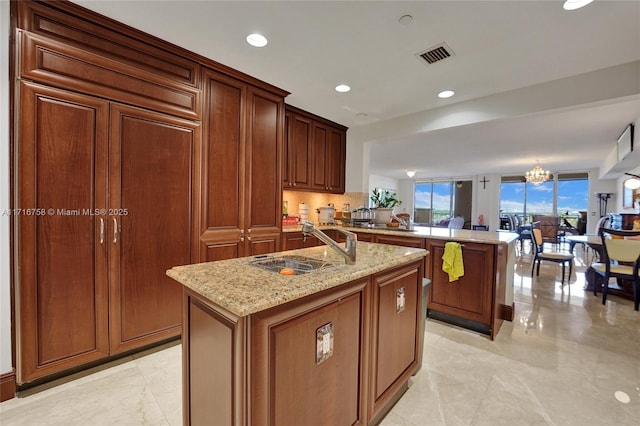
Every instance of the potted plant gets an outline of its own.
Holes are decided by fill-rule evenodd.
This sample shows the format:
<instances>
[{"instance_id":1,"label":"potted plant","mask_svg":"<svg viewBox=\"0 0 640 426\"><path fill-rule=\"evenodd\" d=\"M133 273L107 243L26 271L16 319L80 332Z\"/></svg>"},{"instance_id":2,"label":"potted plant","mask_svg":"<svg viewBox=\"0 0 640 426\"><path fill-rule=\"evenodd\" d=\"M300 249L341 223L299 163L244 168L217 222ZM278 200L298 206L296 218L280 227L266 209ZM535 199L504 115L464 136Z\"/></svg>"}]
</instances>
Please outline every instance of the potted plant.
<instances>
[{"instance_id":1,"label":"potted plant","mask_svg":"<svg viewBox=\"0 0 640 426\"><path fill-rule=\"evenodd\" d=\"M370 199L374 206L375 217L374 222L378 224L385 224L391 222L391 218L394 207L403 204L396 196L395 192L387 190L380 190L376 188L372 192Z\"/></svg>"}]
</instances>

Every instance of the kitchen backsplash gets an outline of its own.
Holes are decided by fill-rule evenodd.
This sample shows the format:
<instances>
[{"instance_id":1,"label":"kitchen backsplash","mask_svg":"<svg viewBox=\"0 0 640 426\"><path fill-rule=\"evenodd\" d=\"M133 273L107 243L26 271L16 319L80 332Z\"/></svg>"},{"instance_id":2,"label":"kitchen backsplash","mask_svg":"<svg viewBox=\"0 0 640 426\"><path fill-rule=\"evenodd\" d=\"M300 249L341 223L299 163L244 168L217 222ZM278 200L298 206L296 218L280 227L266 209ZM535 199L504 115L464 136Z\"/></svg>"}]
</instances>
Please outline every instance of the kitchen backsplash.
<instances>
[{"instance_id":1,"label":"kitchen backsplash","mask_svg":"<svg viewBox=\"0 0 640 426\"><path fill-rule=\"evenodd\" d=\"M336 211L342 211L344 205L349 203L351 210L364 206L367 207L369 202L368 197L368 193L362 192L355 192L345 193L344 195L321 193L290 191L283 191L283 201L286 201L288 205L288 213L291 215L298 215L298 207L300 203L304 203L308 205L309 220L318 223L318 214L315 210L320 207L325 206L331 203L335 206Z\"/></svg>"}]
</instances>

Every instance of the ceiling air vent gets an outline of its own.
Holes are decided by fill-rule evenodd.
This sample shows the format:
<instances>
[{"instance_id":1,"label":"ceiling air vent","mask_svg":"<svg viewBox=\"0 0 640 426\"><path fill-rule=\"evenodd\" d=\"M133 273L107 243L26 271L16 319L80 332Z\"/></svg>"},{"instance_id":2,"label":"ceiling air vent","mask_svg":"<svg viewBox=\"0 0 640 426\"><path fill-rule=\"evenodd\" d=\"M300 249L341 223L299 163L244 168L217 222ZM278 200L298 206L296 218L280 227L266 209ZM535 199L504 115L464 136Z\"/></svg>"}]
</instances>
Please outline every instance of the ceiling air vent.
<instances>
[{"instance_id":1,"label":"ceiling air vent","mask_svg":"<svg viewBox=\"0 0 640 426\"><path fill-rule=\"evenodd\" d=\"M439 45L432 47L427 50L417 54L416 56L422 59L428 64L432 64L439 61L443 60L449 57L454 55L453 51L444 43L439 44Z\"/></svg>"}]
</instances>

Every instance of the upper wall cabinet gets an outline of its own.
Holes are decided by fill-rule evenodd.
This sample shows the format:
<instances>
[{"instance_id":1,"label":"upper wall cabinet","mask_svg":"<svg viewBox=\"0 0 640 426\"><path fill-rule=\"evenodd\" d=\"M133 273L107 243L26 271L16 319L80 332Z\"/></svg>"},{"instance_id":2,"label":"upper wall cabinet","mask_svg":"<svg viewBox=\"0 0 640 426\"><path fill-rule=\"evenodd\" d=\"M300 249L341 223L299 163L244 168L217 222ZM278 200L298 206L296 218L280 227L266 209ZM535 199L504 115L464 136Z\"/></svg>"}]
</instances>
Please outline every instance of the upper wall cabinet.
<instances>
[{"instance_id":1,"label":"upper wall cabinet","mask_svg":"<svg viewBox=\"0 0 640 426\"><path fill-rule=\"evenodd\" d=\"M21 28L19 35L21 52L20 73L23 78L127 103L146 107L150 109L189 119L199 119L200 115L199 64L157 47L139 41L118 32L73 17L39 3L27 2L18 9Z\"/></svg>"},{"instance_id":2,"label":"upper wall cabinet","mask_svg":"<svg viewBox=\"0 0 640 426\"><path fill-rule=\"evenodd\" d=\"M284 189L318 192L345 193L346 132L347 128L299 109L286 105L286 137L284 167Z\"/></svg>"}]
</instances>

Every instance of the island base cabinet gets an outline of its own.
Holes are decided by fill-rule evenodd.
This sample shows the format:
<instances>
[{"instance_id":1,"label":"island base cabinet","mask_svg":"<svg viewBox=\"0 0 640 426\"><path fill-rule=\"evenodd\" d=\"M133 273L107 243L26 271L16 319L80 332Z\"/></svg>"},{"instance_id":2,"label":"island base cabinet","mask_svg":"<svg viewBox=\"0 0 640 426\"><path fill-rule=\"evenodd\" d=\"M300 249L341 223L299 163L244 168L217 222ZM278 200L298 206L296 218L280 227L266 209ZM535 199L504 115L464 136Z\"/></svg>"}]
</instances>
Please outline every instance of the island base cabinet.
<instances>
[{"instance_id":1,"label":"island base cabinet","mask_svg":"<svg viewBox=\"0 0 640 426\"><path fill-rule=\"evenodd\" d=\"M377 425L408 387L408 380L419 367L419 335L421 316L423 261L419 260L340 285L309 296L245 316L235 315L188 288L184 288L183 331L183 420L185 425L324 426Z\"/></svg>"},{"instance_id":2,"label":"island base cabinet","mask_svg":"<svg viewBox=\"0 0 640 426\"><path fill-rule=\"evenodd\" d=\"M428 316L440 320L452 323L493 336L497 331L494 322L494 246L488 244L466 243L462 244L464 275L457 280L451 282L447 273L442 270L443 263L442 258L444 253L446 241L442 240L428 240L427 249L431 254L427 260L429 273L432 284L430 288Z\"/></svg>"}]
</instances>

